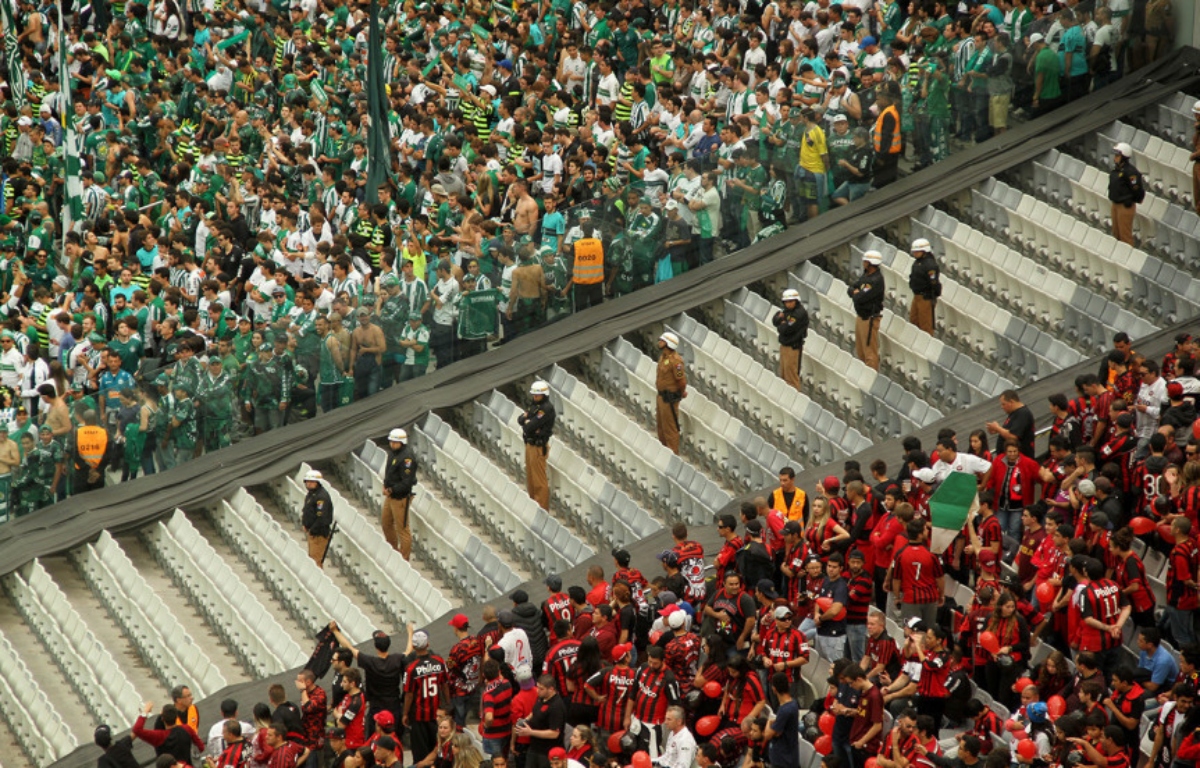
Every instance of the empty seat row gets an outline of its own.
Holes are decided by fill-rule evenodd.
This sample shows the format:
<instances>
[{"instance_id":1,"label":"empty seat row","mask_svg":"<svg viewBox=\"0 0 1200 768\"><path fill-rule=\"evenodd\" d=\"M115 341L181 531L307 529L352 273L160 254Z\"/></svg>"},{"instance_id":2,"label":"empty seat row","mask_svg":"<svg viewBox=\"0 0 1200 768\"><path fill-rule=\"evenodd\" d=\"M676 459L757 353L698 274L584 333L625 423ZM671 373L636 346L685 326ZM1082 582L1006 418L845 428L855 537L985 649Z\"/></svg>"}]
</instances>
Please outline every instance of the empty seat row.
<instances>
[{"instance_id":1,"label":"empty seat row","mask_svg":"<svg viewBox=\"0 0 1200 768\"><path fill-rule=\"evenodd\" d=\"M624 547L644 538L661 528L662 524L647 513L598 470L587 463L564 441L553 441L548 456L551 504L572 519L576 528L588 531L593 542L607 546L609 542ZM489 395L472 403L472 418L486 444L493 446L514 471L522 474L524 465L524 441L516 420L521 411L514 403L498 391L493 390ZM557 403L559 398L552 392L550 398Z\"/></svg>"},{"instance_id":2,"label":"empty seat row","mask_svg":"<svg viewBox=\"0 0 1200 768\"><path fill-rule=\"evenodd\" d=\"M712 471L730 486L746 492L757 491L774 483L781 467L790 465L800 470L801 466L766 441L734 416L718 407L696 388L688 394L687 408L680 408L681 448L691 461L712 467ZM619 338L606 347L591 351L580 359L592 380L611 398L624 404L627 410L640 416L643 423L655 423L658 393L655 388L656 363L627 340Z\"/></svg>"},{"instance_id":3,"label":"empty seat row","mask_svg":"<svg viewBox=\"0 0 1200 768\"><path fill-rule=\"evenodd\" d=\"M1193 108L1197 101L1196 97L1182 92L1176 92L1160 102L1150 104L1138 113L1130 116L1149 130L1164 139L1184 148L1191 148L1195 122Z\"/></svg>"},{"instance_id":4,"label":"empty seat row","mask_svg":"<svg viewBox=\"0 0 1200 768\"><path fill-rule=\"evenodd\" d=\"M425 465L447 495L458 500L479 526L488 529L535 573L555 573L568 569L594 555L595 551L536 504L527 493L435 414L430 413L418 431L417 452L425 454Z\"/></svg>"},{"instance_id":5,"label":"empty seat row","mask_svg":"<svg viewBox=\"0 0 1200 768\"><path fill-rule=\"evenodd\" d=\"M310 632L316 633L332 619L336 620L348 637L360 641L370 636L373 626L354 602L339 590L326 573L309 558L306 549L277 522L250 493L240 487L230 499L222 501L210 510L209 517L224 539L240 556L296 620Z\"/></svg>"},{"instance_id":6,"label":"empty seat row","mask_svg":"<svg viewBox=\"0 0 1200 768\"><path fill-rule=\"evenodd\" d=\"M1007 370L1015 380L1023 383L1045 376L1082 359L1080 353L1002 308L988 304L988 311L981 312L980 296L944 274L941 280L943 292L936 309L942 320L941 335L956 340L959 347L973 350L972 359L960 359L955 368L966 381L973 382L980 391L996 394L1010 387L995 369ZM851 245L839 249L839 253L848 251L845 261L860 264L863 252L868 249L880 251L883 259L882 269L888 282L906 284L913 262L911 255L870 234ZM987 360L987 366L975 362L975 356ZM903 305L897 304L895 310L907 306L907 300Z\"/></svg>"},{"instance_id":7,"label":"empty seat row","mask_svg":"<svg viewBox=\"0 0 1200 768\"><path fill-rule=\"evenodd\" d=\"M361 513L334 488L327 485L333 503L335 519L338 523L338 533L330 541L329 555L339 566L344 574L357 584L382 611L394 617L398 624L412 622L423 625L450 609L450 602L386 542L378 526ZM302 479L311 468L304 462L296 474L283 477L273 486L282 506L294 523L299 523L306 493Z\"/></svg>"},{"instance_id":8,"label":"empty seat row","mask_svg":"<svg viewBox=\"0 0 1200 768\"><path fill-rule=\"evenodd\" d=\"M918 387L927 399L954 409L971 404L992 393L980 393L975 382L968 381L969 373L974 370L971 357L918 328L907 320L907 316L893 312L885 306L880 331L881 370L894 380L904 380L907 388ZM768 283L773 299L777 299L785 288L797 289L810 314L816 306L815 320L823 335L811 336L808 343L818 347L835 343L847 351L854 350L856 317L844 281L806 261L793 272L782 274Z\"/></svg>"},{"instance_id":9,"label":"empty seat row","mask_svg":"<svg viewBox=\"0 0 1200 768\"><path fill-rule=\"evenodd\" d=\"M942 417L942 412L920 399L905 397L906 392L914 391L924 396L929 391L919 382L911 382L901 374L903 383L870 368L849 352L811 333L802 353L801 370L806 385L830 391L833 397L849 400L842 392L860 392L862 398L854 416L868 432L878 432L890 436L918 429ZM765 357L773 367L778 367L779 348L776 331L770 321L778 308L765 298L743 288L723 302L723 328L739 343ZM902 358L888 367L888 371L901 372L904 364Z\"/></svg>"},{"instance_id":10,"label":"empty seat row","mask_svg":"<svg viewBox=\"0 0 1200 768\"><path fill-rule=\"evenodd\" d=\"M814 465L824 464L865 449L872 442L833 414L787 384L773 371L768 371L740 349L686 315L680 315L670 321L667 326L687 341L680 350L689 367L689 376L709 397L732 411L762 434L771 434L792 446L805 445Z\"/></svg>"},{"instance_id":11,"label":"empty seat row","mask_svg":"<svg viewBox=\"0 0 1200 768\"><path fill-rule=\"evenodd\" d=\"M1195 313L1200 296L1200 284L1188 274L1154 256L1119 241L1104 231L1002 182L990 180L977 188L979 195L973 195L973 214L985 226L1020 245L1022 251L1062 271L1070 271L1089 283L1092 288L1140 314L1147 314L1153 322L1173 323L1178 318Z\"/></svg>"},{"instance_id":12,"label":"empty seat row","mask_svg":"<svg viewBox=\"0 0 1200 768\"><path fill-rule=\"evenodd\" d=\"M8 639L0 632L0 711L32 765L47 766L75 750L76 742L67 725L67 719L57 710Z\"/></svg>"},{"instance_id":13,"label":"empty seat row","mask_svg":"<svg viewBox=\"0 0 1200 768\"><path fill-rule=\"evenodd\" d=\"M618 480L627 493L655 512L655 517L672 522L703 524L711 522L712 512L728 503L731 497L718 487L704 474L662 445L657 438L600 395L560 367L555 365L545 377L553 391L560 394L557 424L562 424L564 437L586 461L601 468L611 479Z\"/></svg>"},{"instance_id":14,"label":"empty seat row","mask_svg":"<svg viewBox=\"0 0 1200 768\"><path fill-rule=\"evenodd\" d=\"M294 639L287 635L250 589L229 589L229 585L238 584L240 579L196 529L181 510L176 510L170 519L142 528L142 538L179 589L187 595L205 617L212 629L255 676L266 677L304 663L307 658Z\"/></svg>"},{"instance_id":15,"label":"empty seat row","mask_svg":"<svg viewBox=\"0 0 1200 768\"><path fill-rule=\"evenodd\" d=\"M120 722L138 707L142 701L133 685L106 647L98 640L41 563L35 559L26 567L24 577L18 572L10 573L5 580L5 586L20 613L91 713L100 722Z\"/></svg>"},{"instance_id":16,"label":"empty seat row","mask_svg":"<svg viewBox=\"0 0 1200 768\"><path fill-rule=\"evenodd\" d=\"M129 558L109 532L103 531L94 544L88 544L73 551L72 556L89 586L105 606L162 684L167 687L177 685L179 680L187 680L197 699L212 695L227 685L225 678L204 649L193 640L191 632L184 631L184 626L138 572Z\"/></svg>"},{"instance_id":17,"label":"empty seat row","mask_svg":"<svg viewBox=\"0 0 1200 768\"><path fill-rule=\"evenodd\" d=\"M1138 339L1154 333L1158 328L1138 315L1118 306L1076 281L1052 271L942 211L927 206L912 223L912 236L930 239L936 250L943 254L943 269L978 292L985 294L1043 328L1071 341L1078 350L1087 354L1106 349L1113 333L1121 329Z\"/></svg>"},{"instance_id":18,"label":"empty seat row","mask_svg":"<svg viewBox=\"0 0 1200 768\"><path fill-rule=\"evenodd\" d=\"M1122 121L1115 121L1098 131L1084 134L1080 142L1084 158L1093 165L1107 170L1113 164L1115 143L1129 143L1134 152L1133 162L1143 175L1147 190L1182 205L1192 206L1192 178L1190 172L1190 149L1182 147Z\"/></svg>"},{"instance_id":19,"label":"empty seat row","mask_svg":"<svg viewBox=\"0 0 1200 768\"><path fill-rule=\"evenodd\" d=\"M513 588L522 581L509 564L501 560L487 543L477 536L454 515L450 513L425 485L418 483L410 519L414 540L414 550L434 568L439 578L451 585L462 595L477 600L489 599ZM352 486L360 501L368 504L377 514L382 500L382 472L387 452L369 440L359 452L350 454L346 465Z\"/></svg>"}]
</instances>

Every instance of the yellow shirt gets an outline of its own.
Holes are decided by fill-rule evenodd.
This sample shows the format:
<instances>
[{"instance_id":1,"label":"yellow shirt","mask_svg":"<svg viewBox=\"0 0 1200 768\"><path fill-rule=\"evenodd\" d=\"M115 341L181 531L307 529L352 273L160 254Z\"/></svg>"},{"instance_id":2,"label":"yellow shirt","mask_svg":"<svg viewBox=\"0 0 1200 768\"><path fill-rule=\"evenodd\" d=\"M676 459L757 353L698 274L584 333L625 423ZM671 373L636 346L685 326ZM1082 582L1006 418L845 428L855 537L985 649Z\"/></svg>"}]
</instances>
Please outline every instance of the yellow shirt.
<instances>
[{"instance_id":1,"label":"yellow shirt","mask_svg":"<svg viewBox=\"0 0 1200 768\"><path fill-rule=\"evenodd\" d=\"M800 152L800 166L807 171L818 174L822 174L827 172L823 157L829 154L824 131L818 126L810 127L801 139Z\"/></svg>"}]
</instances>

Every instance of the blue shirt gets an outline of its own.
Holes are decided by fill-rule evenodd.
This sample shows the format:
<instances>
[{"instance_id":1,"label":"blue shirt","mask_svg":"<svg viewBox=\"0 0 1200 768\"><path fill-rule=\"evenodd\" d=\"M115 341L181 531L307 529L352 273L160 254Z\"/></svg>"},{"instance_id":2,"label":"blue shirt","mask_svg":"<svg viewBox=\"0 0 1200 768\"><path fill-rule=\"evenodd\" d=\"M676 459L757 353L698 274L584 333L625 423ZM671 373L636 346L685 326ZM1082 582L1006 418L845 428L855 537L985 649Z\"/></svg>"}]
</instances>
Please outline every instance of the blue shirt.
<instances>
[{"instance_id":1,"label":"blue shirt","mask_svg":"<svg viewBox=\"0 0 1200 768\"><path fill-rule=\"evenodd\" d=\"M778 734L769 744L768 749L769 763L773 766L799 766L799 741L798 737L799 707L794 699L780 706L776 712L775 718L771 725L772 730Z\"/></svg>"},{"instance_id":2,"label":"blue shirt","mask_svg":"<svg viewBox=\"0 0 1200 768\"><path fill-rule=\"evenodd\" d=\"M1058 52L1065 77L1076 77L1088 73L1087 48L1086 40L1081 26L1076 25L1066 30L1061 39ZM1072 53L1070 72L1066 67L1066 53Z\"/></svg>"},{"instance_id":3,"label":"blue shirt","mask_svg":"<svg viewBox=\"0 0 1200 768\"><path fill-rule=\"evenodd\" d=\"M1159 645L1153 656L1149 656L1145 651L1140 651L1138 659L1138 668L1150 670L1151 676L1150 681L1157 685L1161 691L1166 685L1174 682L1178 676L1179 670L1177 662L1163 646Z\"/></svg>"},{"instance_id":4,"label":"blue shirt","mask_svg":"<svg viewBox=\"0 0 1200 768\"><path fill-rule=\"evenodd\" d=\"M98 378L98 395L104 399L106 412L120 410L119 393L126 388L132 388L136 386L135 382L131 374L123 369L119 369L115 375L106 369Z\"/></svg>"}]
</instances>

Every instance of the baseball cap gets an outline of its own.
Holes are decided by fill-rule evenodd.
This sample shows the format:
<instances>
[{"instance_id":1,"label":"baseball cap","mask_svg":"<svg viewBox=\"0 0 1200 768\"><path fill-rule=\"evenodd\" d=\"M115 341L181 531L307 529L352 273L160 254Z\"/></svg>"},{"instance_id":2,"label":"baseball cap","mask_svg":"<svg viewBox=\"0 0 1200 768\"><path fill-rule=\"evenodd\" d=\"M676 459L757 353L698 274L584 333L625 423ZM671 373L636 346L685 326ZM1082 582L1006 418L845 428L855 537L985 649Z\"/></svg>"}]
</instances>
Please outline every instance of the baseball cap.
<instances>
[{"instance_id":1,"label":"baseball cap","mask_svg":"<svg viewBox=\"0 0 1200 768\"><path fill-rule=\"evenodd\" d=\"M745 527L746 532L755 535L761 534L762 528L762 522L756 518L746 522Z\"/></svg>"},{"instance_id":2,"label":"baseball cap","mask_svg":"<svg viewBox=\"0 0 1200 768\"><path fill-rule=\"evenodd\" d=\"M469 625L469 620L466 615L459 613L454 616L448 621L448 625L460 630L466 629Z\"/></svg>"},{"instance_id":3,"label":"baseball cap","mask_svg":"<svg viewBox=\"0 0 1200 768\"><path fill-rule=\"evenodd\" d=\"M925 467L926 468L921 468L913 472L913 477L921 482L930 483L934 482L936 479L936 475L931 468Z\"/></svg>"},{"instance_id":4,"label":"baseball cap","mask_svg":"<svg viewBox=\"0 0 1200 768\"><path fill-rule=\"evenodd\" d=\"M681 609L677 610L667 617L667 624L673 629L678 629L683 627L687 618L687 614Z\"/></svg>"},{"instance_id":5,"label":"baseball cap","mask_svg":"<svg viewBox=\"0 0 1200 768\"><path fill-rule=\"evenodd\" d=\"M977 560L981 567L986 566L994 566L996 562L997 558L995 551L989 548L984 548L977 553Z\"/></svg>"},{"instance_id":6,"label":"baseball cap","mask_svg":"<svg viewBox=\"0 0 1200 768\"><path fill-rule=\"evenodd\" d=\"M614 646L611 652L611 657L614 662L629 654L633 647L631 643L624 643L622 644L618 644Z\"/></svg>"},{"instance_id":7,"label":"baseball cap","mask_svg":"<svg viewBox=\"0 0 1200 768\"><path fill-rule=\"evenodd\" d=\"M1089 497L1094 496L1096 491L1095 485L1093 481L1085 478L1079 481L1078 486L1078 490L1081 495Z\"/></svg>"},{"instance_id":8,"label":"baseball cap","mask_svg":"<svg viewBox=\"0 0 1200 768\"><path fill-rule=\"evenodd\" d=\"M374 714L373 717L375 723L381 727L387 727L394 726L395 722L393 714L390 711L384 710Z\"/></svg>"},{"instance_id":9,"label":"baseball cap","mask_svg":"<svg viewBox=\"0 0 1200 768\"><path fill-rule=\"evenodd\" d=\"M326 737L331 740L345 740L345 730L341 727L333 727L326 730Z\"/></svg>"},{"instance_id":10,"label":"baseball cap","mask_svg":"<svg viewBox=\"0 0 1200 768\"><path fill-rule=\"evenodd\" d=\"M794 615L792 609L787 606L777 606L774 611L774 618L779 619L785 619L790 618Z\"/></svg>"},{"instance_id":11,"label":"baseball cap","mask_svg":"<svg viewBox=\"0 0 1200 768\"><path fill-rule=\"evenodd\" d=\"M849 552L848 556L848 560L856 559L861 560L866 560L863 552L857 549L854 549Z\"/></svg>"},{"instance_id":12,"label":"baseball cap","mask_svg":"<svg viewBox=\"0 0 1200 768\"><path fill-rule=\"evenodd\" d=\"M413 647L416 649L424 649L429 647L429 638L427 632L420 630L414 633L412 640Z\"/></svg>"},{"instance_id":13,"label":"baseball cap","mask_svg":"<svg viewBox=\"0 0 1200 768\"><path fill-rule=\"evenodd\" d=\"M561 747L553 747L548 754L548 758L552 760L565 759L567 755L566 751Z\"/></svg>"},{"instance_id":14,"label":"baseball cap","mask_svg":"<svg viewBox=\"0 0 1200 768\"><path fill-rule=\"evenodd\" d=\"M865 48L874 45L878 42L876 38L868 35L863 38L861 42L861 46Z\"/></svg>"},{"instance_id":15,"label":"baseball cap","mask_svg":"<svg viewBox=\"0 0 1200 768\"><path fill-rule=\"evenodd\" d=\"M840 489L840 480L836 477L831 475L825 477L822 481L823 488L828 492L833 492Z\"/></svg>"},{"instance_id":16,"label":"baseball cap","mask_svg":"<svg viewBox=\"0 0 1200 768\"><path fill-rule=\"evenodd\" d=\"M677 603L672 603L666 605L658 611L658 614L663 617L668 617L681 609Z\"/></svg>"},{"instance_id":17,"label":"baseball cap","mask_svg":"<svg viewBox=\"0 0 1200 768\"><path fill-rule=\"evenodd\" d=\"M1108 515L1104 511L1098 510L1092 513L1089 519L1089 524L1097 526L1099 528L1107 530L1109 528L1110 522Z\"/></svg>"},{"instance_id":18,"label":"baseball cap","mask_svg":"<svg viewBox=\"0 0 1200 768\"><path fill-rule=\"evenodd\" d=\"M631 555L626 549L615 548L611 551L611 555L618 564L623 567L627 567L631 561Z\"/></svg>"},{"instance_id":19,"label":"baseball cap","mask_svg":"<svg viewBox=\"0 0 1200 768\"><path fill-rule=\"evenodd\" d=\"M757 590L762 592L765 594L770 594L774 592L774 581L765 578L758 581L755 586Z\"/></svg>"},{"instance_id":20,"label":"baseball cap","mask_svg":"<svg viewBox=\"0 0 1200 768\"><path fill-rule=\"evenodd\" d=\"M1045 41L1045 37L1040 33L1034 33L1029 36L1029 45L1031 46Z\"/></svg>"},{"instance_id":21,"label":"baseball cap","mask_svg":"<svg viewBox=\"0 0 1200 768\"><path fill-rule=\"evenodd\" d=\"M396 741L393 737L384 735L380 737L375 744L375 748L387 751L395 751L397 747Z\"/></svg>"},{"instance_id":22,"label":"baseball cap","mask_svg":"<svg viewBox=\"0 0 1200 768\"><path fill-rule=\"evenodd\" d=\"M926 631L927 628L924 622L918 617L911 617L906 624L907 628L915 632L921 632Z\"/></svg>"},{"instance_id":23,"label":"baseball cap","mask_svg":"<svg viewBox=\"0 0 1200 768\"><path fill-rule=\"evenodd\" d=\"M832 123L836 123L849 122L848 115L841 113L834 115L831 119Z\"/></svg>"},{"instance_id":24,"label":"baseball cap","mask_svg":"<svg viewBox=\"0 0 1200 768\"><path fill-rule=\"evenodd\" d=\"M95 729L93 734L94 742L99 748L106 748L112 745L112 731L109 725L102 724Z\"/></svg>"},{"instance_id":25,"label":"baseball cap","mask_svg":"<svg viewBox=\"0 0 1200 768\"><path fill-rule=\"evenodd\" d=\"M799 522L794 520L791 520L784 524L782 530L782 534L787 535L797 535L801 533L802 529Z\"/></svg>"},{"instance_id":26,"label":"baseball cap","mask_svg":"<svg viewBox=\"0 0 1200 768\"><path fill-rule=\"evenodd\" d=\"M673 567L678 565L679 559L677 554L671 550L664 550L658 555L658 559L669 566Z\"/></svg>"}]
</instances>

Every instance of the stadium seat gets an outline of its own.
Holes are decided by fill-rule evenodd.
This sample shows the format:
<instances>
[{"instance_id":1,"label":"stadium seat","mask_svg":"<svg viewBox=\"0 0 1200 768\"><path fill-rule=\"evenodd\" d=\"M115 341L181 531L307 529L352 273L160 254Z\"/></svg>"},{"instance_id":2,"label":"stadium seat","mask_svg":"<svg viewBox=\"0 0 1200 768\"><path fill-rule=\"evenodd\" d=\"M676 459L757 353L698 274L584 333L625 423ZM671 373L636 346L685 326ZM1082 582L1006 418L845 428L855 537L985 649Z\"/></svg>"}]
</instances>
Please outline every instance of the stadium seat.
<instances>
[{"instance_id":1,"label":"stadium seat","mask_svg":"<svg viewBox=\"0 0 1200 768\"><path fill-rule=\"evenodd\" d=\"M59 712L7 638L0 632L0 710L30 763L36 765L48 765L65 756L76 748L75 740L66 723L71 722Z\"/></svg>"}]
</instances>

